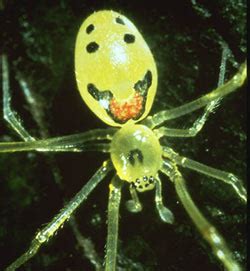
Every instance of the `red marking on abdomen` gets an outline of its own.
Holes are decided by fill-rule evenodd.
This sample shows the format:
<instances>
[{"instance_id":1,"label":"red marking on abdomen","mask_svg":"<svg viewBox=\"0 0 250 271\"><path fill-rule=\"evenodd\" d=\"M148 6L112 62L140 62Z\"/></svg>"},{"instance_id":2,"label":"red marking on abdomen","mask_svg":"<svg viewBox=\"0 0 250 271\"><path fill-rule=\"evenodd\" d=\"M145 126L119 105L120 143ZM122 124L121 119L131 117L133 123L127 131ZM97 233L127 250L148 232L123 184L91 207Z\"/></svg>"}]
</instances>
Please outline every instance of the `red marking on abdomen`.
<instances>
[{"instance_id":1,"label":"red marking on abdomen","mask_svg":"<svg viewBox=\"0 0 250 271\"><path fill-rule=\"evenodd\" d=\"M115 98L112 98L110 102L110 110L113 115L118 119L123 122L124 122L130 119L135 118L139 115L142 109L143 105L143 98L140 94L136 93L135 94L132 98L131 98L127 100L124 102L117 102Z\"/></svg>"}]
</instances>

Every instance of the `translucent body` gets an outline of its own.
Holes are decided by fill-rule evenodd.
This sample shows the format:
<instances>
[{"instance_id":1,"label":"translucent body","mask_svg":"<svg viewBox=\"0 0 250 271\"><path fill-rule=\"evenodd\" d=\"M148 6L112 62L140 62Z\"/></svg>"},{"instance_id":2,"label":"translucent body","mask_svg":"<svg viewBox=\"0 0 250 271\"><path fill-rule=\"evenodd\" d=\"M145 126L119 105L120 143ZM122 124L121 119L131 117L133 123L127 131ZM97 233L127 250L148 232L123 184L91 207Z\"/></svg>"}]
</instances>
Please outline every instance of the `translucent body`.
<instances>
[{"instance_id":1,"label":"translucent body","mask_svg":"<svg viewBox=\"0 0 250 271\"><path fill-rule=\"evenodd\" d=\"M77 83L81 96L89 108L103 121L109 125L114 126L121 126L129 120L136 122L147 116L152 105L156 91L157 83L157 72L154 59L150 50L142 36L132 22L122 15L113 11L100 11L94 13L85 20L78 33L75 49L75 70Z\"/></svg>"},{"instance_id":2,"label":"translucent body","mask_svg":"<svg viewBox=\"0 0 250 271\"><path fill-rule=\"evenodd\" d=\"M124 126L115 134L111 143L111 158L118 175L121 179L133 184L138 191L142 192L154 188L154 180L158 171L159 171L162 163L162 148L159 143L158 139L151 129L143 125L139 125L131 123L129 123Z\"/></svg>"}]
</instances>

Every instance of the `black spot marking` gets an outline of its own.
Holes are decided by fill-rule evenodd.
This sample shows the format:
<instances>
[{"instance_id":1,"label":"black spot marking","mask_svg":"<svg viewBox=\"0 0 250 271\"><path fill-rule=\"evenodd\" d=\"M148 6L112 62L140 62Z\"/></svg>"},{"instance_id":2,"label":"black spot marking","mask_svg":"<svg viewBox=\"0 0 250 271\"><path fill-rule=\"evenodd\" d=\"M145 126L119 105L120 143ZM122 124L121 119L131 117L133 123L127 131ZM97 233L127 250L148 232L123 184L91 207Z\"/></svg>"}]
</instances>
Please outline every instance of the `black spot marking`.
<instances>
[{"instance_id":1,"label":"black spot marking","mask_svg":"<svg viewBox=\"0 0 250 271\"><path fill-rule=\"evenodd\" d=\"M120 24L125 25L124 21L119 17L117 17L116 20L117 23Z\"/></svg>"},{"instance_id":2,"label":"black spot marking","mask_svg":"<svg viewBox=\"0 0 250 271\"><path fill-rule=\"evenodd\" d=\"M87 52L89 53L93 53L97 51L99 47L99 45L95 42L90 42L86 47Z\"/></svg>"},{"instance_id":3,"label":"black spot marking","mask_svg":"<svg viewBox=\"0 0 250 271\"><path fill-rule=\"evenodd\" d=\"M121 123L122 124L127 122L127 120L122 120L118 118L112 112L110 108L110 102L111 100L114 96L111 91L112 90L103 90L99 89L93 84L89 83L87 86L88 91L96 101L104 100L107 102L108 108L106 107L104 108L109 116L117 123ZM135 92L142 96L143 100L142 101L142 108L140 112L134 117L131 119L135 120L139 119L145 111L145 106L149 89L152 84L152 74L150 70L147 70L143 78L135 83L134 88ZM104 103L100 103L100 106L103 106ZM133 157L132 159L132 164L133 162Z\"/></svg>"},{"instance_id":4,"label":"black spot marking","mask_svg":"<svg viewBox=\"0 0 250 271\"><path fill-rule=\"evenodd\" d=\"M94 84L88 84L87 87L88 91L92 96L95 100L99 100L99 92L97 88L96 88Z\"/></svg>"},{"instance_id":5,"label":"black spot marking","mask_svg":"<svg viewBox=\"0 0 250 271\"><path fill-rule=\"evenodd\" d=\"M151 71L148 70L145 75L143 79L144 80L140 80L135 83L134 88L137 91L142 95L147 95L147 92L152 83L152 75Z\"/></svg>"},{"instance_id":6,"label":"black spot marking","mask_svg":"<svg viewBox=\"0 0 250 271\"><path fill-rule=\"evenodd\" d=\"M86 33L89 34L93 31L95 27L93 26L95 25L91 24L87 26L89 27L86 28Z\"/></svg>"},{"instance_id":7,"label":"black spot marking","mask_svg":"<svg viewBox=\"0 0 250 271\"><path fill-rule=\"evenodd\" d=\"M134 166L135 164L136 159L134 158L138 158L137 159L142 165L143 161L143 156L142 152L138 149L133 149L135 150L131 150L128 155L128 159L131 165Z\"/></svg>"},{"instance_id":8,"label":"black spot marking","mask_svg":"<svg viewBox=\"0 0 250 271\"><path fill-rule=\"evenodd\" d=\"M131 34L125 34L124 37L124 41L129 44L132 43L136 42L135 41L135 36Z\"/></svg>"},{"instance_id":9,"label":"black spot marking","mask_svg":"<svg viewBox=\"0 0 250 271\"><path fill-rule=\"evenodd\" d=\"M144 182L148 181L148 177L146 176L143 177Z\"/></svg>"},{"instance_id":10,"label":"black spot marking","mask_svg":"<svg viewBox=\"0 0 250 271\"><path fill-rule=\"evenodd\" d=\"M113 95L109 90L107 90L100 92L96 87L94 84L89 83L87 86L88 91L94 99L98 101L103 100L111 101L109 100L112 99Z\"/></svg>"}]
</instances>

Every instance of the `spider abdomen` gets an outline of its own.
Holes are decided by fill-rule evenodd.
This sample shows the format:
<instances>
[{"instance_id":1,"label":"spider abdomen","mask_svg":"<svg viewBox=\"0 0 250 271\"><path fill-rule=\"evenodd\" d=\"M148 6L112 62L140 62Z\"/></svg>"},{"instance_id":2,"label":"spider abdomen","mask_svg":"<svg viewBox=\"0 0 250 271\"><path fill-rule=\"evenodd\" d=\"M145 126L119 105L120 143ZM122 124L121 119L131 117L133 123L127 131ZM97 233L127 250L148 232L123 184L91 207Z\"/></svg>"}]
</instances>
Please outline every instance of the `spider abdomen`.
<instances>
[{"instance_id":1,"label":"spider abdomen","mask_svg":"<svg viewBox=\"0 0 250 271\"><path fill-rule=\"evenodd\" d=\"M111 158L118 175L121 179L126 181L135 185L136 189L141 192L152 189L154 186L154 179L157 173L161 166L162 156L162 149L160 145L159 141L155 134L147 127L143 125L139 125L131 123L128 123L119 130L114 136L111 145Z\"/></svg>"},{"instance_id":2,"label":"spider abdomen","mask_svg":"<svg viewBox=\"0 0 250 271\"><path fill-rule=\"evenodd\" d=\"M137 122L145 118L148 114L153 103L157 87L157 68L152 54L146 42L134 24L126 17L116 12L109 10L102 10L104 11L95 12L84 21L78 33L75 50L75 70L78 88L83 99L89 108L103 121L109 125L120 127L130 121Z\"/></svg>"}]
</instances>

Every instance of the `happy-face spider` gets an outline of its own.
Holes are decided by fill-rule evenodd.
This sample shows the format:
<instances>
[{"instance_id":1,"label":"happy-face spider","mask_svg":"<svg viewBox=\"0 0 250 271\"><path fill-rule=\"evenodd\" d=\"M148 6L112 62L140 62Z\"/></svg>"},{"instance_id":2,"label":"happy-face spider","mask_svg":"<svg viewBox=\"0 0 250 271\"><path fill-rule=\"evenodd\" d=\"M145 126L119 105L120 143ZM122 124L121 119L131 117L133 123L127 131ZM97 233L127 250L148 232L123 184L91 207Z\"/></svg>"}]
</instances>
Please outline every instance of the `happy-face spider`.
<instances>
[{"instance_id":1,"label":"happy-face spider","mask_svg":"<svg viewBox=\"0 0 250 271\"><path fill-rule=\"evenodd\" d=\"M159 170L168 175L175 185L179 196L190 215L228 270L240 270L218 233L204 219L186 194L184 182L176 166L178 165L191 168L224 181L232 185L241 199L246 200L245 190L237 178L181 157L166 146L160 146L159 139L163 136L185 137L194 135L200 130L213 106L210 102L214 101L239 87L245 79L246 75L245 65L241 68L240 72L224 86L201 98L185 105L172 110L165 111L148 118L141 123L136 123L146 117L151 107L156 89L156 70L153 58L145 42L131 22L119 13L105 11L96 13L87 19L80 30L76 47L76 71L82 97L96 115L110 125L123 127L119 130L112 128L105 130L96 130L78 135L39 141L34 141L26 132L19 129L19 124L9 117L10 110L8 106L9 97L7 82L7 62L4 56L3 61L5 101L5 115L8 120L27 142L23 143L1 143L1 151L6 152L35 150L40 151L75 151L94 150L111 153L111 161L104 164L69 204L43 229L36 236L29 251L21 257L9 267L10 270L14 269L34 255L42 243L48 240L103 178L114 167L119 177L114 178L110 186L110 198L108 212L108 232L106 270L115 270L115 264L118 227L118 212L120 196L121 179L129 183L132 200L128 202L128 208L134 212L140 211L141 207L136 191L142 192L148 189L155 188L156 194L155 198L156 206L162 220L169 223L173 223L173 216L170 210L163 206L161 194L161 184L157 174ZM202 107L208 105L204 114L190 130L177 130L157 127L167 120L177 118ZM102 26L102 33L107 34L106 39L108 40L105 55L97 56L106 41L87 40L94 38L94 32ZM140 50L140 59L145 60L144 65L138 66L138 51L133 52L131 45ZM117 90L130 84L130 89L125 88L120 98ZM91 67L94 56L99 66ZM130 69L124 70L123 64L131 64ZM117 74L113 73L116 67L121 71ZM87 62L84 73L80 71ZM107 140L111 140L111 144L106 144ZM109 26L114 24L117 29ZM116 38L112 41L116 35L122 39ZM110 28L113 32L107 32Z\"/></svg>"}]
</instances>

